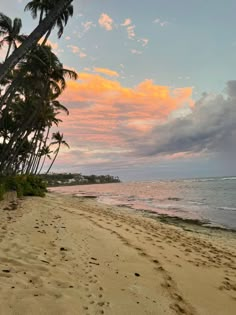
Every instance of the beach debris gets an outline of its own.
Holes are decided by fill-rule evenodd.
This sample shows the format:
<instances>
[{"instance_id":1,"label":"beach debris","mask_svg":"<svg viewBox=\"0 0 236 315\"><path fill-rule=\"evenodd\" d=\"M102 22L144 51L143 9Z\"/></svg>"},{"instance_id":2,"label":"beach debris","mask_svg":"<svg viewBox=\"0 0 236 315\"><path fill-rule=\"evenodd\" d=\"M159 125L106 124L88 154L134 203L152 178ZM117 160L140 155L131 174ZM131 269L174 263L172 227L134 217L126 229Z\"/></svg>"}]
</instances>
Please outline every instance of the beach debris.
<instances>
[{"instance_id":1,"label":"beach debris","mask_svg":"<svg viewBox=\"0 0 236 315\"><path fill-rule=\"evenodd\" d=\"M5 208L2 209L5 210L7 211L12 209L8 208L10 207L5 207Z\"/></svg>"},{"instance_id":2,"label":"beach debris","mask_svg":"<svg viewBox=\"0 0 236 315\"><path fill-rule=\"evenodd\" d=\"M64 247L62 247L61 246L60 251L66 251L68 250Z\"/></svg>"},{"instance_id":3,"label":"beach debris","mask_svg":"<svg viewBox=\"0 0 236 315\"><path fill-rule=\"evenodd\" d=\"M137 277L140 277L140 274L139 273L135 273L133 274Z\"/></svg>"},{"instance_id":4,"label":"beach debris","mask_svg":"<svg viewBox=\"0 0 236 315\"><path fill-rule=\"evenodd\" d=\"M173 201L180 201L181 199L182 198L173 197L169 197L168 200Z\"/></svg>"},{"instance_id":5,"label":"beach debris","mask_svg":"<svg viewBox=\"0 0 236 315\"><path fill-rule=\"evenodd\" d=\"M98 196L90 195L85 195L81 196L78 197L80 197L90 199L96 199L97 197Z\"/></svg>"},{"instance_id":6,"label":"beach debris","mask_svg":"<svg viewBox=\"0 0 236 315\"><path fill-rule=\"evenodd\" d=\"M97 265L101 265L99 263L91 262L89 262L89 264Z\"/></svg>"},{"instance_id":7,"label":"beach debris","mask_svg":"<svg viewBox=\"0 0 236 315\"><path fill-rule=\"evenodd\" d=\"M49 264L49 262L45 260L41 260L41 262L48 264Z\"/></svg>"},{"instance_id":8,"label":"beach debris","mask_svg":"<svg viewBox=\"0 0 236 315\"><path fill-rule=\"evenodd\" d=\"M3 269L2 272L6 273L10 273L11 272L10 269Z\"/></svg>"}]
</instances>

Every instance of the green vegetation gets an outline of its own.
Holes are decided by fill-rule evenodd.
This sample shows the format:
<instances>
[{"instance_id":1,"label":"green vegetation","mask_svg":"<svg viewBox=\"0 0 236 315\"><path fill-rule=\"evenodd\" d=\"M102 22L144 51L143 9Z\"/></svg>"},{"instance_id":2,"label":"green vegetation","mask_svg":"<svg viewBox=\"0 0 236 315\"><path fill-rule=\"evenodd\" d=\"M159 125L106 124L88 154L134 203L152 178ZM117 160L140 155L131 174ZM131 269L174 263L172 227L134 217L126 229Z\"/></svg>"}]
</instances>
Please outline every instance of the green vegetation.
<instances>
[{"instance_id":1,"label":"green vegetation","mask_svg":"<svg viewBox=\"0 0 236 315\"><path fill-rule=\"evenodd\" d=\"M43 170L47 159L52 160L47 172L50 171L58 155L62 145L68 146L61 133L55 129L61 121L57 116L62 112L69 114L68 109L57 100L66 87L66 78L77 79L77 73L63 67L63 65L47 43L49 37L53 29L57 28L59 38L60 38L69 19L73 14L73 0L32 0L25 6L25 11L30 11L33 18L38 18L38 25L30 35L21 34L22 21L18 18L13 19L0 12L0 49L5 48L6 52L3 63L0 63L0 198L3 198L4 191L15 189L19 195L44 195L45 189L42 179L36 176Z\"/></svg>"},{"instance_id":2,"label":"green vegetation","mask_svg":"<svg viewBox=\"0 0 236 315\"><path fill-rule=\"evenodd\" d=\"M16 191L18 197L27 196L37 196L44 197L46 192L46 184L42 179L42 178L30 175L22 175L20 176L12 176L1 178L0 179L0 200L2 200L6 191Z\"/></svg>"},{"instance_id":3,"label":"green vegetation","mask_svg":"<svg viewBox=\"0 0 236 315\"><path fill-rule=\"evenodd\" d=\"M59 186L63 186L82 185L95 184L116 183L120 183L120 178L109 175L87 175L77 174L67 173L63 173L61 174L40 175L44 182L46 182L48 186L54 187Z\"/></svg>"}]
</instances>

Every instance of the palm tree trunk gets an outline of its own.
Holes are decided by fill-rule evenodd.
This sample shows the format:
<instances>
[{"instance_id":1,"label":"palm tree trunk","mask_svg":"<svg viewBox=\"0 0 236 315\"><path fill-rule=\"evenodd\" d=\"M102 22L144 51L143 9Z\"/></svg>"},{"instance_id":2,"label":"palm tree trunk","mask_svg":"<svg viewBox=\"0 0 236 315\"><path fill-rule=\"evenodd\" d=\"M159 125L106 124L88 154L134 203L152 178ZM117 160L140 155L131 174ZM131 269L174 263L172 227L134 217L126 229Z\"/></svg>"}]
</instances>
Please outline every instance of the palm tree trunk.
<instances>
[{"instance_id":1,"label":"palm tree trunk","mask_svg":"<svg viewBox=\"0 0 236 315\"><path fill-rule=\"evenodd\" d=\"M56 159L60 149L60 143L58 147L58 148L54 157L49 168L46 173L46 175L49 173Z\"/></svg>"},{"instance_id":2,"label":"palm tree trunk","mask_svg":"<svg viewBox=\"0 0 236 315\"><path fill-rule=\"evenodd\" d=\"M52 10L34 30L27 38L22 44L19 48L16 49L0 68L0 83L5 78L7 74L11 71L23 56L30 50L31 50L48 30L53 27L54 24L58 17L62 13L65 8L73 2L73 0L59 0L55 6Z\"/></svg>"},{"instance_id":3,"label":"palm tree trunk","mask_svg":"<svg viewBox=\"0 0 236 315\"><path fill-rule=\"evenodd\" d=\"M41 152L42 146L46 146L46 144L47 142L50 129L50 127L48 127L47 133L45 138L44 141L41 142L39 149ZM38 172L39 167L42 155L40 155L40 156L37 163L35 173L36 175ZM41 170L43 168L41 167L39 172L39 174ZM45 157L44 160L45 162Z\"/></svg>"},{"instance_id":4,"label":"palm tree trunk","mask_svg":"<svg viewBox=\"0 0 236 315\"><path fill-rule=\"evenodd\" d=\"M37 175L41 173L42 170L45 163L45 162L47 155L46 153L43 159L43 161L39 170L36 174L37 174Z\"/></svg>"},{"instance_id":5,"label":"palm tree trunk","mask_svg":"<svg viewBox=\"0 0 236 315\"><path fill-rule=\"evenodd\" d=\"M39 128L35 133L32 140L31 141L31 154L28 166L26 173L29 174L31 169L32 169L34 158L36 154L36 150L37 142L38 135L40 131Z\"/></svg>"}]
</instances>

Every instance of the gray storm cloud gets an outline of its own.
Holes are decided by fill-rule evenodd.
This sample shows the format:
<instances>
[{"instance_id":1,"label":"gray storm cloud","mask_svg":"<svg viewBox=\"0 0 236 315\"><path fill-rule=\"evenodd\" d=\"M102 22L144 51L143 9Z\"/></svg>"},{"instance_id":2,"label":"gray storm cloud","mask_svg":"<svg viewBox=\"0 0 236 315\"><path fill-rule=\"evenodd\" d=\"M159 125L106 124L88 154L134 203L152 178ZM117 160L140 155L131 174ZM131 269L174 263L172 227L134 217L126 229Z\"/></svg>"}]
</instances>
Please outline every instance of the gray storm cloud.
<instances>
[{"instance_id":1,"label":"gray storm cloud","mask_svg":"<svg viewBox=\"0 0 236 315\"><path fill-rule=\"evenodd\" d=\"M149 135L142 141L144 144L136 143L136 148L139 153L146 156L150 155L167 154L172 154L180 152L195 152L226 153L235 153L236 139L236 81L228 81L225 95L210 95L204 94L200 100L196 102L194 107L191 113L184 117L173 119L162 125L155 127Z\"/></svg>"}]
</instances>

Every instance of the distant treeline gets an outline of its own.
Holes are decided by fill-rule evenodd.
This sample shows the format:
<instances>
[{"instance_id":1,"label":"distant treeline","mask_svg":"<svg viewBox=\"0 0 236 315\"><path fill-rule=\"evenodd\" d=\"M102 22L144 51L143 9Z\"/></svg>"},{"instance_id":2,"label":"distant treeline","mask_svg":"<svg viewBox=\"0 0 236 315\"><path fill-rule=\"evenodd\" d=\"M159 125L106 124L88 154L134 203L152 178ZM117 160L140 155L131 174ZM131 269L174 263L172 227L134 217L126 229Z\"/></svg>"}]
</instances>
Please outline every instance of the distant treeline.
<instances>
[{"instance_id":1,"label":"distant treeline","mask_svg":"<svg viewBox=\"0 0 236 315\"><path fill-rule=\"evenodd\" d=\"M56 174L49 174L45 175L45 174L40 175L41 178L46 182L48 187L64 186L79 185L94 184L115 183L119 183L120 181L119 177L117 176L105 175L84 175L80 174L64 173L59 174L55 173Z\"/></svg>"}]
</instances>

